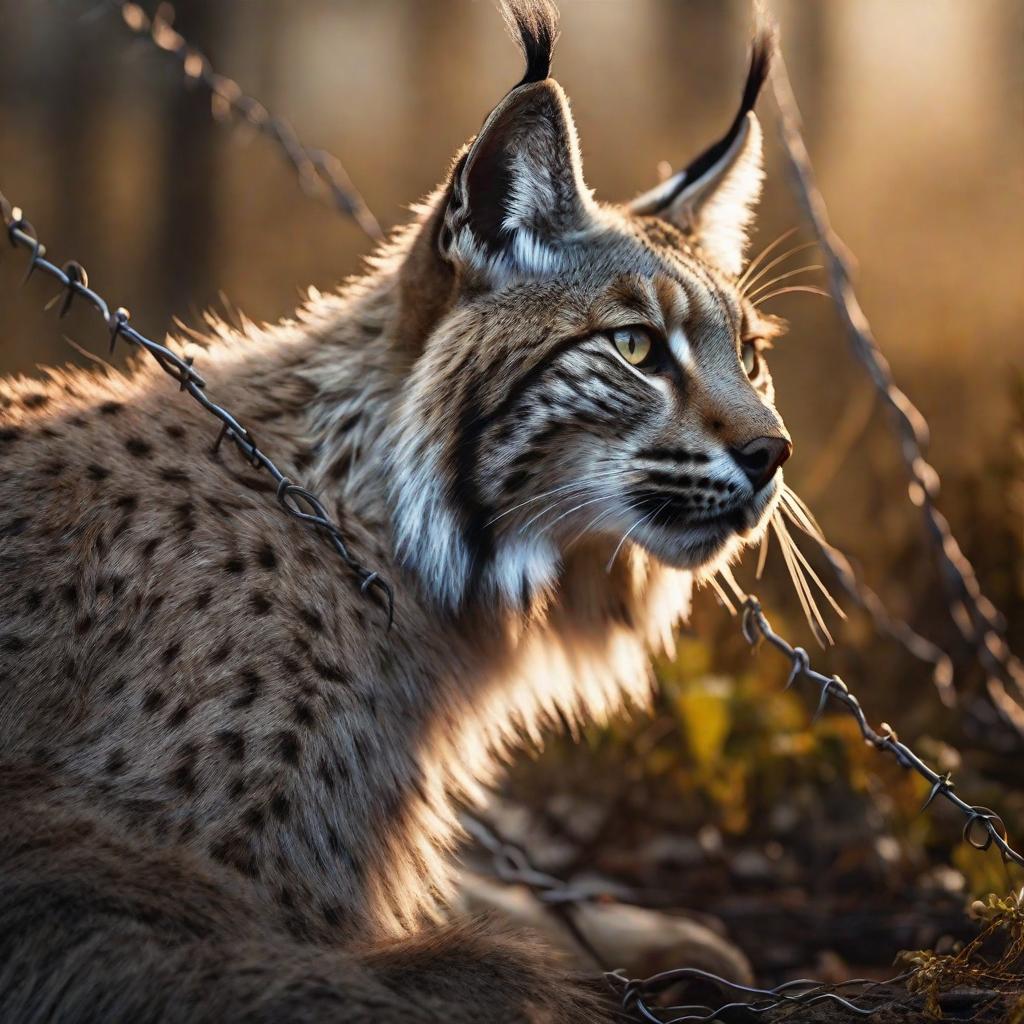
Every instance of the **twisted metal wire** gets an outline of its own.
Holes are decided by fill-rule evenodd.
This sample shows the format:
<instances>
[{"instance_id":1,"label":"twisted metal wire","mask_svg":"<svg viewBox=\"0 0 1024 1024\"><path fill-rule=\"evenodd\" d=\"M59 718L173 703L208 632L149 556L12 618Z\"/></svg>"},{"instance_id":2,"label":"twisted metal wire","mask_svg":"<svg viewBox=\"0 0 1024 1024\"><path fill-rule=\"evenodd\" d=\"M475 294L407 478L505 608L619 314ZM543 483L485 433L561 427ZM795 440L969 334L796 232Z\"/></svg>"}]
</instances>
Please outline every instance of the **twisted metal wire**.
<instances>
[{"instance_id":1,"label":"twisted metal wire","mask_svg":"<svg viewBox=\"0 0 1024 1024\"><path fill-rule=\"evenodd\" d=\"M461 817L465 829L476 842L491 855L493 875L503 883L520 885L526 888L539 903L562 923L578 946L599 968L606 971L608 966L573 915L573 908L581 903L605 901L608 895L598 890L576 886L536 868L525 850L500 835L496 827L478 816L465 813Z\"/></svg>"},{"instance_id":2,"label":"twisted metal wire","mask_svg":"<svg viewBox=\"0 0 1024 1024\"><path fill-rule=\"evenodd\" d=\"M629 979L622 971L606 972L605 979L612 989L618 993L623 1011L634 1013L649 1024L705 1024L709 1022L741 1019L737 1013L755 1018L779 1010L789 1010L829 1003L857 1017L870 1017L883 1008L884 1004L868 1007L859 1005L852 999L873 997L875 990L897 984L909 977L909 971L885 982L855 979L829 986L811 979L796 979L768 989L738 984L707 971L696 968L680 968L662 972L642 980ZM700 1004L658 1007L650 1003L651 997L675 985L687 981L713 984L721 990L748 999L728 1001L716 1007ZM856 988L861 990L858 996L844 997L834 990Z\"/></svg>"},{"instance_id":3,"label":"twisted metal wire","mask_svg":"<svg viewBox=\"0 0 1024 1024\"><path fill-rule=\"evenodd\" d=\"M205 390L206 382L193 367L191 357L182 357L165 346L150 340L130 325L130 313L124 306L112 308L103 297L89 286L87 273L81 264L71 260L60 267L46 258L46 250L33 227L25 218L20 208L13 206L0 192L0 214L11 246L29 251L30 257L24 282L37 270L58 281L60 287L58 316L65 316L76 298L81 298L97 311L107 327L111 352L120 338L146 351L170 377L222 426L214 445L215 451L225 440L232 443L253 467L267 472L277 483L277 500L288 515L325 536L345 565L357 578L362 594L376 592L385 600L389 629L393 619L393 593L386 581L376 572L362 566L349 551L340 528L330 519L324 506L313 493L290 480L258 445L250 430L227 410L210 399Z\"/></svg>"},{"instance_id":4,"label":"twisted metal wire","mask_svg":"<svg viewBox=\"0 0 1024 1024\"><path fill-rule=\"evenodd\" d=\"M928 427L923 417L896 385L890 369L876 343L854 293L842 243L832 230L799 128L799 113L780 57L773 80L785 149L793 169L798 193L829 263L831 287L855 351L892 413L911 480L910 497L921 509L949 591L954 622L996 679L988 682L995 699L1001 694L992 684L1011 682L1024 694L1024 670L1001 639L1002 617L982 593L973 569L935 505L939 476L923 457ZM31 251L28 275L38 268L62 284L61 317L77 295L87 300L104 318L113 346L120 337L146 350L171 377L222 424L217 444L228 438L253 465L264 469L278 482L278 500L292 517L327 534L340 557L359 579L362 591L376 587L386 598L390 625L394 601L389 585L351 558L339 529L313 494L290 482L255 444L250 431L204 394L205 383L187 360L133 330L124 307L113 310L89 285L83 268L73 261L60 268L43 258L45 251L30 224L0 194L0 206L11 244ZM380 238L381 229L334 156L302 145L287 122L273 116L229 78L216 73L205 56L173 29L163 4L153 18L128 0L109 0L129 29L179 60L186 79L207 89L214 113L235 115L275 141L293 166L304 189L330 201L337 210L354 219L370 238ZM1005 861L1024 866L1024 857L1010 846L1002 819L988 808L970 805L955 795L952 779L931 769L884 723L877 732L869 725L857 699L837 676L825 676L811 668L807 653L775 634L755 597L748 597L743 608L743 634L753 647L765 640L788 658L792 666L788 686L805 677L821 689L817 715L834 699L854 717L865 740L930 782L926 808L939 796L965 816L963 839L980 851L996 845ZM805 980L773 989L746 989L697 969L686 968L631 982L617 973L606 976L622 989L623 1008L657 1024L665 1021L647 1006L645 996L681 979L699 977L770 1001L763 1003L672 1008L687 1013L673 1022L710 1021L732 1007L760 1013L787 1005L832 1001L861 1016L873 1012ZM498 878L527 886L544 905L562 914L574 904L597 896L535 869L525 853L476 820L468 829L492 855ZM867 608L877 625L903 643L914 655L932 663L947 686L948 659L939 649L887 612L876 594L857 581L844 557L832 548L824 551L843 583ZM598 959L589 942L570 918L562 917L583 947ZM1017 707L1003 690L998 704L1009 718Z\"/></svg>"},{"instance_id":5,"label":"twisted metal wire","mask_svg":"<svg viewBox=\"0 0 1024 1024\"><path fill-rule=\"evenodd\" d=\"M922 509L926 534L936 557L948 597L950 614L958 630L988 674L988 690L994 704L1005 720L1024 736L1024 708L1005 690L1008 683L1024 699L1024 666L1007 645L1002 635L1006 621L983 592L971 563L964 553L935 502L941 485L939 475L923 456L929 435L926 419L897 385L889 363L881 351L854 291L848 251L832 226L801 131L801 117L781 52L777 48L771 77L773 92L779 114L782 143L791 169L794 191L813 229L828 268L830 290L855 357L865 370L891 414L891 420L910 479L908 491L911 502Z\"/></svg>"},{"instance_id":6,"label":"twisted metal wire","mask_svg":"<svg viewBox=\"0 0 1024 1024\"><path fill-rule=\"evenodd\" d=\"M1024 868L1024 856L1009 845L1005 825L997 813L988 808L969 804L956 795L954 784L949 773L940 774L928 765L908 746L899 739L894 729L884 722L877 731L871 727L857 698L837 675L827 676L813 669L806 649L792 646L773 630L756 597L748 596L743 604L742 629L744 637L754 649L764 640L790 660L791 670L785 687L790 688L798 679L806 679L819 687L820 693L815 719L821 715L830 701L836 702L854 718L864 739L877 750L893 755L901 767L914 771L926 780L931 788L924 807L928 808L938 797L947 801L964 816L963 840L977 850L984 851L995 845L1005 860Z\"/></svg>"},{"instance_id":7,"label":"twisted metal wire","mask_svg":"<svg viewBox=\"0 0 1024 1024\"><path fill-rule=\"evenodd\" d=\"M597 891L572 885L535 867L526 851L499 834L498 829L478 816L467 814L462 815L463 825L472 838L491 855L494 875L502 881L525 886L535 893L540 901L549 905L588 902L603 899L603 894Z\"/></svg>"},{"instance_id":8,"label":"twisted metal wire","mask_svg":"<svg viewBox=\"0 0 1024 1024\"><path fill-rule=\"evenodd\" d=\"M271 115L261 103L243 92L236 81L214 71L207 57L172 27L173 7L161 2L152 18L132 0L106 0L130 31L150 41L156 48L179 59L187 82L200 84L208 90L214 114L232 113L275 141L294 168L304 190L330 200L338 211L354 219L369 237L379 240L382 230L335 156L303 145L287 122ZM949 532L948 522L938 513L931 499L938 487L938 475L920 454L929 430L923 416L896 386L889 366L867 329L857 333L856 350L888 405L896 411L896 425L902 436L901 448L919 490L912 491L915 498L921 493L932 539L936 545L953 592L972 599L962 603L975 623L987 618L988 632L966 635L964 616L954 609L954 620L987 665L1003 664L1013 681L1024 693L1024 672L998 635L999 615L981 593L973 569ZM827 222L827 211L814 183L812 168L798 130L794 141L790 130L801 123L781 58L776 65L783 84L774 83L784 128L784 143L792 163L803 171L799 178L800 194L833 272L833 292L838 305L853 301L844 318L849 326L858 319L868 327L850 287L843 294L836 284L834 259L848 284L850 277L841 253L842 245ZM952 666L947 654L888 611L878 595L858 579L846 557L831 545L822 549L845 590L867 611L878 628L901 644L912 656L933 666L933 680L945 704L953 703ZM1005 697L999 704L1007 711Z\"/></svg>"},{"instance_id":9,"label":"twisted metal wire","mask_svg":"<svg viewBox=\"0 0 1024 1024\"><path fill-rule=\"evenodd\" d=\"M236 81L215 71L205 54L186 40L172 25L173 6L161 2L152 18L136 3L125 0L107 0L107 5L117 11L124 25L137 36L148 40L159 50L177 59L180 63L186 83L204 88L209 94L212 114L216 117L234 116L273 141L293 167L305 192L320 199L354 221L367 236L376 242L383 238L382 229L336 156L324 150L308 147L300 141L291 125L281 117L273 116L262 103L245 93Z\"/></svg>"},{"instance_id":10,"label":"twisted metal wire","mask_svg":"<svg viewBox=\"0 0 1024 1024\"><path fill-rule=\"evenodd\" d=\"M791 662L786 689L803 679L819 687L815 721L833 701L854 718L863 737L876 750L892 755L899 765L920 775L931 786L922 811L940 799L952 805L964 818L962 840L980 852L996 847L1005 862L1024 868L1024 856L1010 844L1004 822L995 810L966 802L956 794L951 774L937 772L902 741L890 725L883 722L877 730L870 725L858 699L838 675L826 676L813 668L806 649L792 646L772 628L757 598L748 595L743 603L741 625L743 636L755 651L765 641ZM653 1024L695 1024L723 1019L720 1015L740 1008L757 1015L799 1004L806 1006L829 1001L858 1016L870 1016L878 1009L859 1006L817 982L804 980L770 989L751 989L694 968L681 968L638 980L627 979L621 971L605 973L606 980L618 992L623 1010ZM491 854L494 874L503 881L527 886L541 904L562 914L570 905L601 898L597 891L581 888L535 868L525 850L500 837L494 828L475 817L465 817L467 830ZM667 1019L656 1014L666 1011L648 1004L649 998L678 981L699 978L717 983L722 988L760 997L755 1003L730 1003L714 1008L703 1005L670 1008L684 1015ZM592 945L574 922L573 935L585 950L592 951ZM901 975L886 984L898 983L909 975ZM792 987L801 989L796 994L786 990Z\"/></svg>"},{"instance_id":11,"label":"twisted metal wire","mask_svg":"<svg viewBox=\"0 0 1024 1024\"><path fill-rule=\"evenodd\" d=\"M894 424L901 437L901 451L911 474L911 497L925 512L927 532L936 550L948 589L955 603L950 607L955 622L982 662L1003 683L1010 681L1024 694L1024 668L1001 639L1002 617L981 592L975 572L951 533L949 525L933 503L939 484L938 473L922 458L929 431L925 419L896 384L887 361L879 349L853 291L843 244L831 227L799 127L799 113L781 55L777 61L773 86L780 113L784 146L795 173L798 194L828 260L833 295L848 328L855 351L894 416ZM179 59L187 82L202 84L209 92L215 113L232 113L275 141L295 169L303 189L331 199L336 209L354 219L370 238L380 239L382 230L335 156L303 145L285 120L271 116L263 104L244 93L236 81L214 71L207 57L172 27L173 7L163 2L152 17L130 0L107 0L131 32L150 40L156 48ZM951 662L947 654L887 610L878 595L859 580L845 557L837 549L826 547L823 552L846 590L867 611L878 628L902 644L911 655L933 666L933 679L945 704L954 700ZM999 709L1024 729L1024 712L990 680L990 689Z\"/></svg>"}]
</instances>

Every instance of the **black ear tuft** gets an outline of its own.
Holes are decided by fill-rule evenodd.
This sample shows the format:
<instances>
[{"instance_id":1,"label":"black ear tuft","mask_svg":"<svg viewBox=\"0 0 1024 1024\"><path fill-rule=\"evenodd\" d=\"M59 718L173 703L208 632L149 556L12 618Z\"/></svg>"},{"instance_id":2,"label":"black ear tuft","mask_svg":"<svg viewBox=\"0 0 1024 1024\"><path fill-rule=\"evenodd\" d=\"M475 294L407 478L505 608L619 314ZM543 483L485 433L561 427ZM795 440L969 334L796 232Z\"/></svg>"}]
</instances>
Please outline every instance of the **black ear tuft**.
<instances>
[{"instance_id":1,"label":"black ear tuft","mask_svg":"<svg viewBox=\"0 0 1024 1024\"><path fill-rule=\"evenodd\" d=\"M762 27L752 41L750 62L739 109L726 135L691 162L686 168L680 186L684 187L703 176L729 150L742 128L748 113L753 110L770 71L772 57L777 45L773 27Z\"/></svg>"},{"instance_id":2,"label":"black ear tuft","mask_svg":"<svg viewBox=\"0 0 1024 1024\"><path fill-rule=\"evenodd\" d=\"M702 251L729 274L738 275L741 271L755 207L760 194L763 177L762 132L753 108L768 77L776 43L774 26L762 25L756 35L751 48L750 63L738 110L726 134L683 169L633 200L629 205L630 212L638 216L657 216L672 222L696 238Z\"/></svg>"},{"instance_id":3,"label":"black ear tuft","mask_svg":"<svg viewBox=\"0 0 1024 1024\"><path fill-rule=\"evenodd\" d=\"M550 0L499 0L503 16L510 31L519 38L526 62L525 73L519 85L542 81L550 76L553 50L558 37L558 10Z\"/></svg>"},{"instance_id":4,"label":"black ear tuft","mask_svg":"<svg viewBox=\"0 0 1024 1024\"><path fill-rule=\"evenodd\" d=\"M758 31L752 43L750 63L737 120L753 109L770 72L772 60L776 47L776 40L774 26L762 26Z\"/></svg>"}]
</instances>

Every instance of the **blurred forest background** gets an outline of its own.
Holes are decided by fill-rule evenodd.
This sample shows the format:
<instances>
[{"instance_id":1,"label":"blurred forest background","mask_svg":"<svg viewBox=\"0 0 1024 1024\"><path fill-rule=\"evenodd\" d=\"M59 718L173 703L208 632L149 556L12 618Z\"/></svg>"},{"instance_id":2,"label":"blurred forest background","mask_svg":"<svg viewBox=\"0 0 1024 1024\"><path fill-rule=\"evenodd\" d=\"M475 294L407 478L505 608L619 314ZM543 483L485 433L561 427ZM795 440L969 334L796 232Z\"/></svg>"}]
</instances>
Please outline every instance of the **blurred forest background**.
<instances>
[{"instance_id":1,"label":"blurred forest background","mask_svg":"<svg viewBox=\"0 0 1024 1024\"><path fill-rule=\"evenodd\" d=\"M961 909L972 892L1007 891L1015 880L995 857L965 848L950 810L918 814L928 789L862 745L848 719L827 715L812 728L813 695L781 691L786 666L770 651L752 658L728 614L704 594L674 663L659 666L663 682L656 712L586 734L583 745L558 740L514 769L504 825L554 874L591 874L642 891L650 905L676 907L719 922L770 979L799 970L884 970L898 948L932 945L969 932ZM939 503L1008 625L1008 640L1024 652L1024 4L1015 0L781 0L774 4L810 150L837 229L859 259L859 295L898 379L932 426L931 458L945 481ZM131 306L134 324L154 337L226 301L256 320L285 316L308 284L327 289L359 268L368 243L355 226L302 195L278 151L248 128L215 123L205 93L183 87L179 64L132 35L100 0L0 0L0 187L33 220L56 259L79 258L104 296ZM1019 846L1024 840L1024 738L992 721L979 671L952 624L886 418L826 299L796 293L770 304L794 325L771 358L779 405L797 445L785 475L892 610L951 653L961 707L943 708L925 666L875 632L854 608L829 652L816 650L775 552L759 589L776 628L850 683L876 724L886 719L929 760L954 770L961 795L1000 810ZM176 26L224 72L294 125L304 142L337 153L371 208L387 227L443 176L451 156L520 74L519 58L489 0L189 0L176 4ZM655 181L658 161L684 162L721 132L734 111L745 63L750 8L739 0L561 0L564 31L554 70L574 102L589 182L603 198L626 198ZM64 337L101 352L103 332L84 310L61 322L40 313L41 285L19 288L21 260L0 260L0 372L33 372L36 364L82 360ZM800 223L766 101L768 182L755 249Z\"/></svg>"}]
</instances>

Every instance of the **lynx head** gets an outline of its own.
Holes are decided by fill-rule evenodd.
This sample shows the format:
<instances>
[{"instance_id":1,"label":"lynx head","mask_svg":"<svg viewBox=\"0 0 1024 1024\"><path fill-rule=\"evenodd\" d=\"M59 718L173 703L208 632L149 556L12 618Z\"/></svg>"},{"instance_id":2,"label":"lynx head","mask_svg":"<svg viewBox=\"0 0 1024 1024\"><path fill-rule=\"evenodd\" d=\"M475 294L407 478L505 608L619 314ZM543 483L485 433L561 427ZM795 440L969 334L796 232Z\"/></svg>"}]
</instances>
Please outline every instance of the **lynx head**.
<instances>
[{"instance_id":1,"label":"lynx head","mask_svg":"<svg viewBox=\"0 0 1024 1024\"><path fill-rule=\"evenodd\" d=\"M455 609L474 599L520 605L555 582L567 551L575 543L597 544L610 560L625 545L637 544L673 568L707 569L760 536L780 491L780 469L792 447L776 409L763 351L781 327L744 295L741 281L749 225L761 185L761 130L752 109L767 72L771 40L757 39L739 111L725 136L683 170L627 205L598 204L583 181L577 136L564 91L548 74L558 23L550 3L506 0L505 12L523 42L527 74L492 111L430 203L402 271L402 308L413 350L393 448L394 518L400 553L442 604Z\"/></svg>"}]
</instances>

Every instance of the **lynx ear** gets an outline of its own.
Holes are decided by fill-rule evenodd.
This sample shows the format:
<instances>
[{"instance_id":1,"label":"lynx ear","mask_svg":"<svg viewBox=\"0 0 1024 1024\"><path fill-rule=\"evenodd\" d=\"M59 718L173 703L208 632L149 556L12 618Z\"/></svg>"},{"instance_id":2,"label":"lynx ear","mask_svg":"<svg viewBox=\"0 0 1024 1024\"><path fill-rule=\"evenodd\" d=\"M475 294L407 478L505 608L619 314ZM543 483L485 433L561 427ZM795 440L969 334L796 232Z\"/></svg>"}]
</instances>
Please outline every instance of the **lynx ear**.
<instances>
[{"instance_id":1,"label":"lynx ear","mask_svg":"<svg viewBox=\"0 0 1024 1024\"><path fill-rule=\"evenodd\" d=\"M762 180L762 131L753 109L769 70L775 39L769 31L762 31L753 42L750 66L739 110L726 135L695 159L684 169L633 201L629 208L636 215L661 217L692 233L703 251L729 274L736 275L741 271L755 206L760 195Z\"/></svg>"},{"instance_id":2,"label":"lynx ear","mask_svg":"<svg viewBox=\"0 0 1024 1024\"><path fill-rule=\"evenodd\" d=\"M505 13L520 35L528 66L523 80L494 109L454 171L443 226L437 239L443 256L450 261L482 271L486 276L547 272L558 266L561 248L588 228L593 207L592 197L583 180L578 142L565 94L557 82L547 77L557 28L551 5L505 1Z\"/></svg>"}]
</instances>

